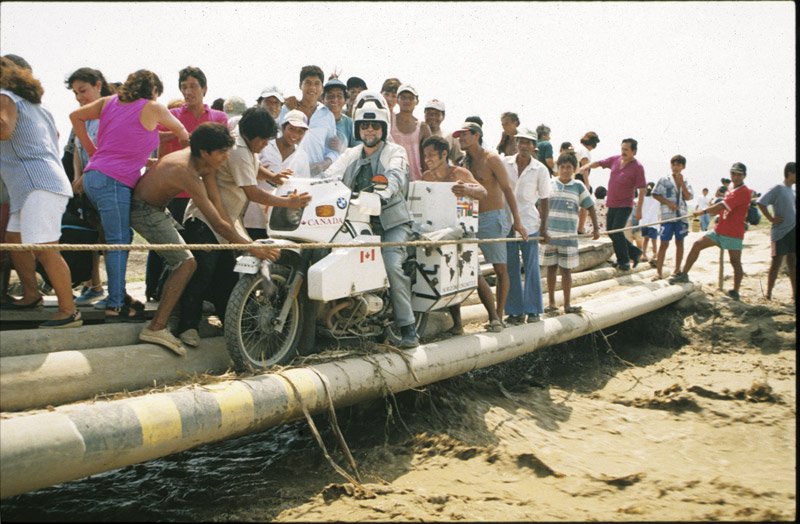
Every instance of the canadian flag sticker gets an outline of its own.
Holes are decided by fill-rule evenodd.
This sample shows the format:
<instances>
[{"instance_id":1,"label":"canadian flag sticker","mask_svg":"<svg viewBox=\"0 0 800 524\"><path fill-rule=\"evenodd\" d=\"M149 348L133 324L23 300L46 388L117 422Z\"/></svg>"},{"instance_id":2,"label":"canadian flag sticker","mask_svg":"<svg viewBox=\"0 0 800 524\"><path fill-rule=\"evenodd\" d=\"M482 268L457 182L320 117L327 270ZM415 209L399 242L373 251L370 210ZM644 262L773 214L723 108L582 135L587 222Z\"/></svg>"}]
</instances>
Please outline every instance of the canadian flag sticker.
<instances>
[{"instance_id":1,"label":"canadian flag sticker","mask_svg":"<svg viewBox=\"0 0 800 524\"><path fill-rule=\"evenodd\" d=\"M376 260L375 257L375 249L373 248L365 251L363 249L360 253L360 263L364 263L365 261Z\"/></svg>"}]
</instances>

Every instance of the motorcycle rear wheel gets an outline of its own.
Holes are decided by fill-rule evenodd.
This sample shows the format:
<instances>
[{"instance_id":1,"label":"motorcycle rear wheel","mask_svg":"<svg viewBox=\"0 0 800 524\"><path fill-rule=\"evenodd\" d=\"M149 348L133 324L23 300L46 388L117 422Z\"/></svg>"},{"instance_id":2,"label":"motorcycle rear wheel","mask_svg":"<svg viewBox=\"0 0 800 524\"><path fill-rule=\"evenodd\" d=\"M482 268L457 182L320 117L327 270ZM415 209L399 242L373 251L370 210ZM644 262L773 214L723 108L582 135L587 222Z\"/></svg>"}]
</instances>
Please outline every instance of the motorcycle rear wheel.
<instances>
[{"instance_id":1,"label":"motorcycle rear wheel","mask_svg":"<svg viewBox=\"0 0 800 524\"><path fill-rule=\"evenodd\" d=\"M313 311L306 291L307 285L303 283L297 297L293 299L282 332L274 330L274 322L287 298L291 268L274 264L271 269L272 280L277 289L270 297L265 294L262 283L264 277L259 274L242 276L230 296L226 310L225 329L226 346L237 371L260 371L276 365L285 365L299 354L308 354L314 345L315 329Z\"/></svg>"}]
</instances>

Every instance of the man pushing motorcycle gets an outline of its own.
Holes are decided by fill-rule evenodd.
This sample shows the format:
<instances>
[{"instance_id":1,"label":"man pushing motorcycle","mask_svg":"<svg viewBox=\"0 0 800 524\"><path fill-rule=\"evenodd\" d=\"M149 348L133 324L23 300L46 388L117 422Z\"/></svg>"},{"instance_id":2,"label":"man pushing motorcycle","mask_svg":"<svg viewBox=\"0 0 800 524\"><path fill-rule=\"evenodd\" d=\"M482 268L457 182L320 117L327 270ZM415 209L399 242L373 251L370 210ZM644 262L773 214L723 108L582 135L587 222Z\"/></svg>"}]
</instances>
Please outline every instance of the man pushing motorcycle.
<instances>
[{"instance_id":1,"label":"man pushing motorcycle","mask_svg":"<svg viewBox=\"0 0 800 524\"><path fill-rule=\"evenodd\" d=\"M325 172L325 176L341 177L343 183L355 192L373 192L380 197L381 207L380 215L370 218L374 233L380 235L382 242L404 242L412 239L412 218L406 201L409 181L408 159L405 149L400 145L385 142L389 134L390 116L385 100L377 92L363 91L356 100L354 120L354 134L362 143L345 151ZM411 279L402 269L408 253L406 247L383 247L381 251L389 283L389 293L393 308L395 324L401 333L399 347L405 349L417 347L419 342L415 326L415 318L411 303Z\"/></svg>"}]
</instances>

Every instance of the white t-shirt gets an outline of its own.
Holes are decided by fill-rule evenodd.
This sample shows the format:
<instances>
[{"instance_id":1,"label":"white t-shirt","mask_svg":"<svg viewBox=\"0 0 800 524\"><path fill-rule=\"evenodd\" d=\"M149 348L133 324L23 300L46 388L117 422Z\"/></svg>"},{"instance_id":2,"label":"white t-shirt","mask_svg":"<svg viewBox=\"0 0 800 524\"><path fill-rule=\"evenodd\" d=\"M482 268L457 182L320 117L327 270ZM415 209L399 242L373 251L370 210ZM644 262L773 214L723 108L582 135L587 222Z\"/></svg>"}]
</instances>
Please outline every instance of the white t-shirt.
<instances>
[{"instance_id":1,"label":"white t-shirt","mask_svg":"<svg viewBox=\"0 0 800 524\"><path fill-rule=\"evenodd\" d=\"M275 138L259 153L258 159L261 164L276 173L286 169L292 169L295 177L310 178L310 171L308 155L299 147L285 159L283 160ZM243 218L245 228L266 229L266 221L265 206L254 202L250 202ZM264 180L259 180L257 185L266 191L273 192L275 188Z\"/></svg>"},{"instance_id":2,"label":"white t-shirt","mask_svg":"<svg viewBox=\"0 0 800 524\"><path fill-rule=\"evenodd\" d=\"M530 235L540 230L540 216L536 204L539 199L547 199L550 195L551 188L549 171L546 166L533 157L530 162L519 175L516 161L517 155L505 157L502 160L508 174L510 184L514 190L518 211L522 224Z\"/></svg>"},{"instance_id":3,"label":"white t-shirt","mask_svg":"<svg viewBox=\"0 0 800 524\"><path fill-rule=\"evenodd\" d=\"M704 196L701 194L696 198L695 203L695 210L701 210L705 209L710 206L709 205L709 201L708 197Z\"/></svg>"},{"instance_id":4,"label":"white t-shirt","mask_svg":"<svg viewBox=\"0 0 800 524\"><path fill-rule=\"evenodd\" d=\"M640 220L640 224L651 224L659 221L659 215L660 203L651 196L645 196L643 203L642 214L642 219ZM660 226L648 226L647 227L657 228Z\"/></svg>"}]
</instances>

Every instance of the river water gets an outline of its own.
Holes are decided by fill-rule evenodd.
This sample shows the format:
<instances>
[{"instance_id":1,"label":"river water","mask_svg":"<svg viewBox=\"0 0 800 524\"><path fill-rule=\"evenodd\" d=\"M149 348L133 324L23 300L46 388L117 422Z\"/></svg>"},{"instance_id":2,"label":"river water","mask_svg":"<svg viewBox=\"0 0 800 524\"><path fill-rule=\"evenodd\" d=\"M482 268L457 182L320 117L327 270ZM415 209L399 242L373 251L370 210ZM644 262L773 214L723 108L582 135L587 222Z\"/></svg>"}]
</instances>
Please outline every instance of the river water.
<instances>
[{"instance_id":1,"label":"river water","mask_svg":"<svg viewBox=\"0 0 800 524\"><path fill-rule=\"evenodd\" d=\"M0 506L0 517L4 522L27 521L75 522L82 521L192 521L218 520L241 505L252 505L261 496L271 500L280 488L282 470L272 466L287 454L317 447L305 421L295 423L178 453L165 458L131 466L5 499Z\"/></svg>"}]
</instances>

